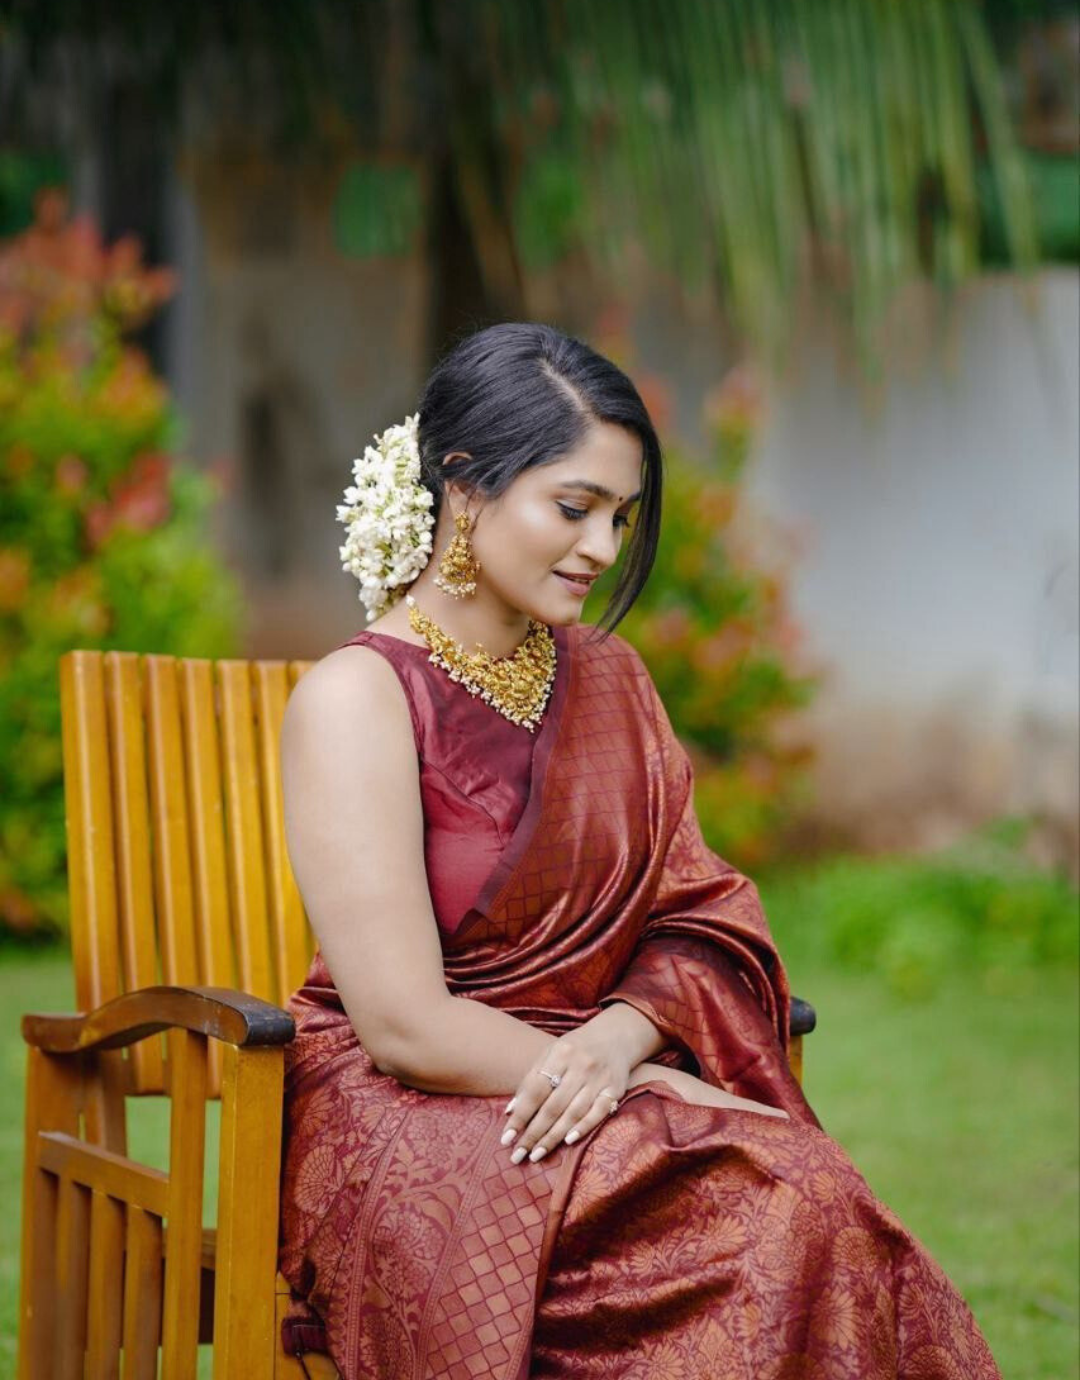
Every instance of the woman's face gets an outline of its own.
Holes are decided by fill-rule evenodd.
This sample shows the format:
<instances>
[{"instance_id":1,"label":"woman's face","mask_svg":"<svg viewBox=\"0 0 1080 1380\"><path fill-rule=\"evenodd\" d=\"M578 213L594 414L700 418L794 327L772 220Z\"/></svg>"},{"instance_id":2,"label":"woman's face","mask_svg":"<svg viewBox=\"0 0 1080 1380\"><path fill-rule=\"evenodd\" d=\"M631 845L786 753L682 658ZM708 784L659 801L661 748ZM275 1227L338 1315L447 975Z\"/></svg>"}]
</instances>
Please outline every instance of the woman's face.
<instances>
[{"instance_id":1,"label":"woman's face","mask_svg":"<svg viewBox=\"0 0 1080 1380\"><path fill-rule=\"evenodd\" d=\"M554 626L578 623L592 581L616 562L628 521L633 518L642 483L644 463L640 438L633 431L611 423L595 423L575 450L556 462L531 467L520 474L500 497L480 502L482 496L474 494L467 510L476 519L468 534L481 567L476 590L477 601L489 604L492 613L506 620L513 610ZM443 514L452 522L446 507Z\"/></svg>"}]
</instances>

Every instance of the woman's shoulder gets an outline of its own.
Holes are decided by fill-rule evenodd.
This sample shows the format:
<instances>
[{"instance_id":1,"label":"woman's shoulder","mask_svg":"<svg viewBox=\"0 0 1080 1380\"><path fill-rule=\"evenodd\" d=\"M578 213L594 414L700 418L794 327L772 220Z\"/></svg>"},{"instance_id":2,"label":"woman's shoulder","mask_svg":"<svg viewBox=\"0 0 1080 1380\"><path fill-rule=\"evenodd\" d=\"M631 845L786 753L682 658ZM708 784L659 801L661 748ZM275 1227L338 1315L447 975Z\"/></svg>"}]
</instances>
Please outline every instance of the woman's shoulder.
<instances>
[{"instance_id":1,"label":"woman's shoulder","mask_svg":"<svg viewBox=\"0 0 1080 1380\"><path fill-rule=\"evenodd\" d=\"M404 731L412 732L411 709L394 665L373 641L364 640L341 645L316 661L299 680L288 698L284 729L300 720L308 720L330 730L352 726L369 727L377 722L381 731L400 725Z\"/></svg>"}]
</instances>

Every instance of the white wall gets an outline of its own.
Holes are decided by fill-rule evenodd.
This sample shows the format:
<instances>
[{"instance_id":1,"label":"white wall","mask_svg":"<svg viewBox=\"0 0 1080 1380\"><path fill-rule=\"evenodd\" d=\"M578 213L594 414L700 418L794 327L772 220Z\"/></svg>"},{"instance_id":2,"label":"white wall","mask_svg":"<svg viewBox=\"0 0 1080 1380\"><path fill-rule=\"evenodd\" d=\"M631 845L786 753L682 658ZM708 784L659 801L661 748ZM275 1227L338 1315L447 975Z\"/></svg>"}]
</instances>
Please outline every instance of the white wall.
<instances>
[{"instance_id":1,"label":"white wall","mask_svg":"<svg viewBox=\"0 0 1080 1380\"><path fill-rule=\"evenodd\" d=\"M769 424L750 473L750 493L765 509L795 524L805 548L794 574L795 610L829 675L811 718L821 755L817 781L827 815L873 842L941 842L964 822L1007 810L1044 810L1067 836L1078 814L1078 588L1080 584L1080 424L1078 420L1078 273L1071 267L1044 270L1033 284L1038 313L1030 317L1011 277L984 277L959 300L951 326L914 362L900 339L881 409L866 408L830 349L811 337L802 342L791 374L775 387Z\"/></svg>"}]
</instances>

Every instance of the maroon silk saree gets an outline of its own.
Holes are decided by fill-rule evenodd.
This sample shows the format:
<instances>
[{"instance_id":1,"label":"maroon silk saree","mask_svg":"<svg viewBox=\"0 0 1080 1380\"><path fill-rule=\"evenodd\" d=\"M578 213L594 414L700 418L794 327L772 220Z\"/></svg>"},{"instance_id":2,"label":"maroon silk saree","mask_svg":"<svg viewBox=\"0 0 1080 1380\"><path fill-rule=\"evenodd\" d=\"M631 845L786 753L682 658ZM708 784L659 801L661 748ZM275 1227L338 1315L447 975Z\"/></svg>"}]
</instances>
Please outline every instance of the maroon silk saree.
<instances>
[{"instance_id":1,"label":"maroon silk saree","mask_svg":"<svg viewBox=\"0 0 1080 1380\"><path fill-rule=\"evenodd\" d=\"M560 671L536 738L457 687L412 644L367 631L356 636L392 661L409 699L420 758L427 869L451 993L495 1005L557 1037L616 999L645 1013L668 1041L657 1062L686 1068L712 1084L786 1110L791 1120L690 1104L659 1078L629 1091L615 1114L578 1143L516 1166L500 1143L506 1098L426 1094L378 1071L357 1039L320 956L291 1004L298 1031L287 1061L281 1267L298 1301L285 1333L287 1346L329 1351L346 1380L431 1380L435 1378L719 1380L1001 1380L967 1305L931 1257L881 1202L822 1128L786 1065L790 988L753 884L704 845L694 810L691 768L639 655L618 635L593 645L582 627L555 629Z\"/></svg>"}]
</instances>

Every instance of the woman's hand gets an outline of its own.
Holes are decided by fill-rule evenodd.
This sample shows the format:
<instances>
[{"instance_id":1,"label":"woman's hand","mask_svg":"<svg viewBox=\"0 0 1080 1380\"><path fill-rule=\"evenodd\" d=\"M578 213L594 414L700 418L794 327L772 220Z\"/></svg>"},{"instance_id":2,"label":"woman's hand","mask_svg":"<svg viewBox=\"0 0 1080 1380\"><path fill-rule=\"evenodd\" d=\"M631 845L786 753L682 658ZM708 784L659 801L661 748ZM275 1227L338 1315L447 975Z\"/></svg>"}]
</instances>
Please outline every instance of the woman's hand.
<instances>
[{"instance_id":1,"label":"woman's hand","mask_svg":"<svg viewBox=\"0 0 1080 1380\"><path fill-rule=\"evenodd\" d=\"M673 1069L660 1064L642 1063L634 1068L628 1080L627 1088L658 1079L665 1081L687 1101L699 1105L717 1106L731 1109L751 1111L761 1115L790 1119L789 1114L782 1109L769 1106L750 1099L743 1098L711 1085L683 1070Z\"/></svg>"},{"instance_id":2,"label":"woman's hand","mask_svg":"<svg viewBox=\"0 0 1080 1380\"><path fill-rule=\"evenodd\" d=\"M509 1120L501 1139L504 1145L514 1144L511 1160L518 1164L528 1155L534 1162L565 1140L570 1145L611 1115L611 1103L620 1099L627 1087L631 1064L627 1046L614 1025L597 1017L554 1041L539 1060L527 1072L507 1108ZM560 1076L555 1088L541 1070Z\"/></svg>"}]
</instances>

